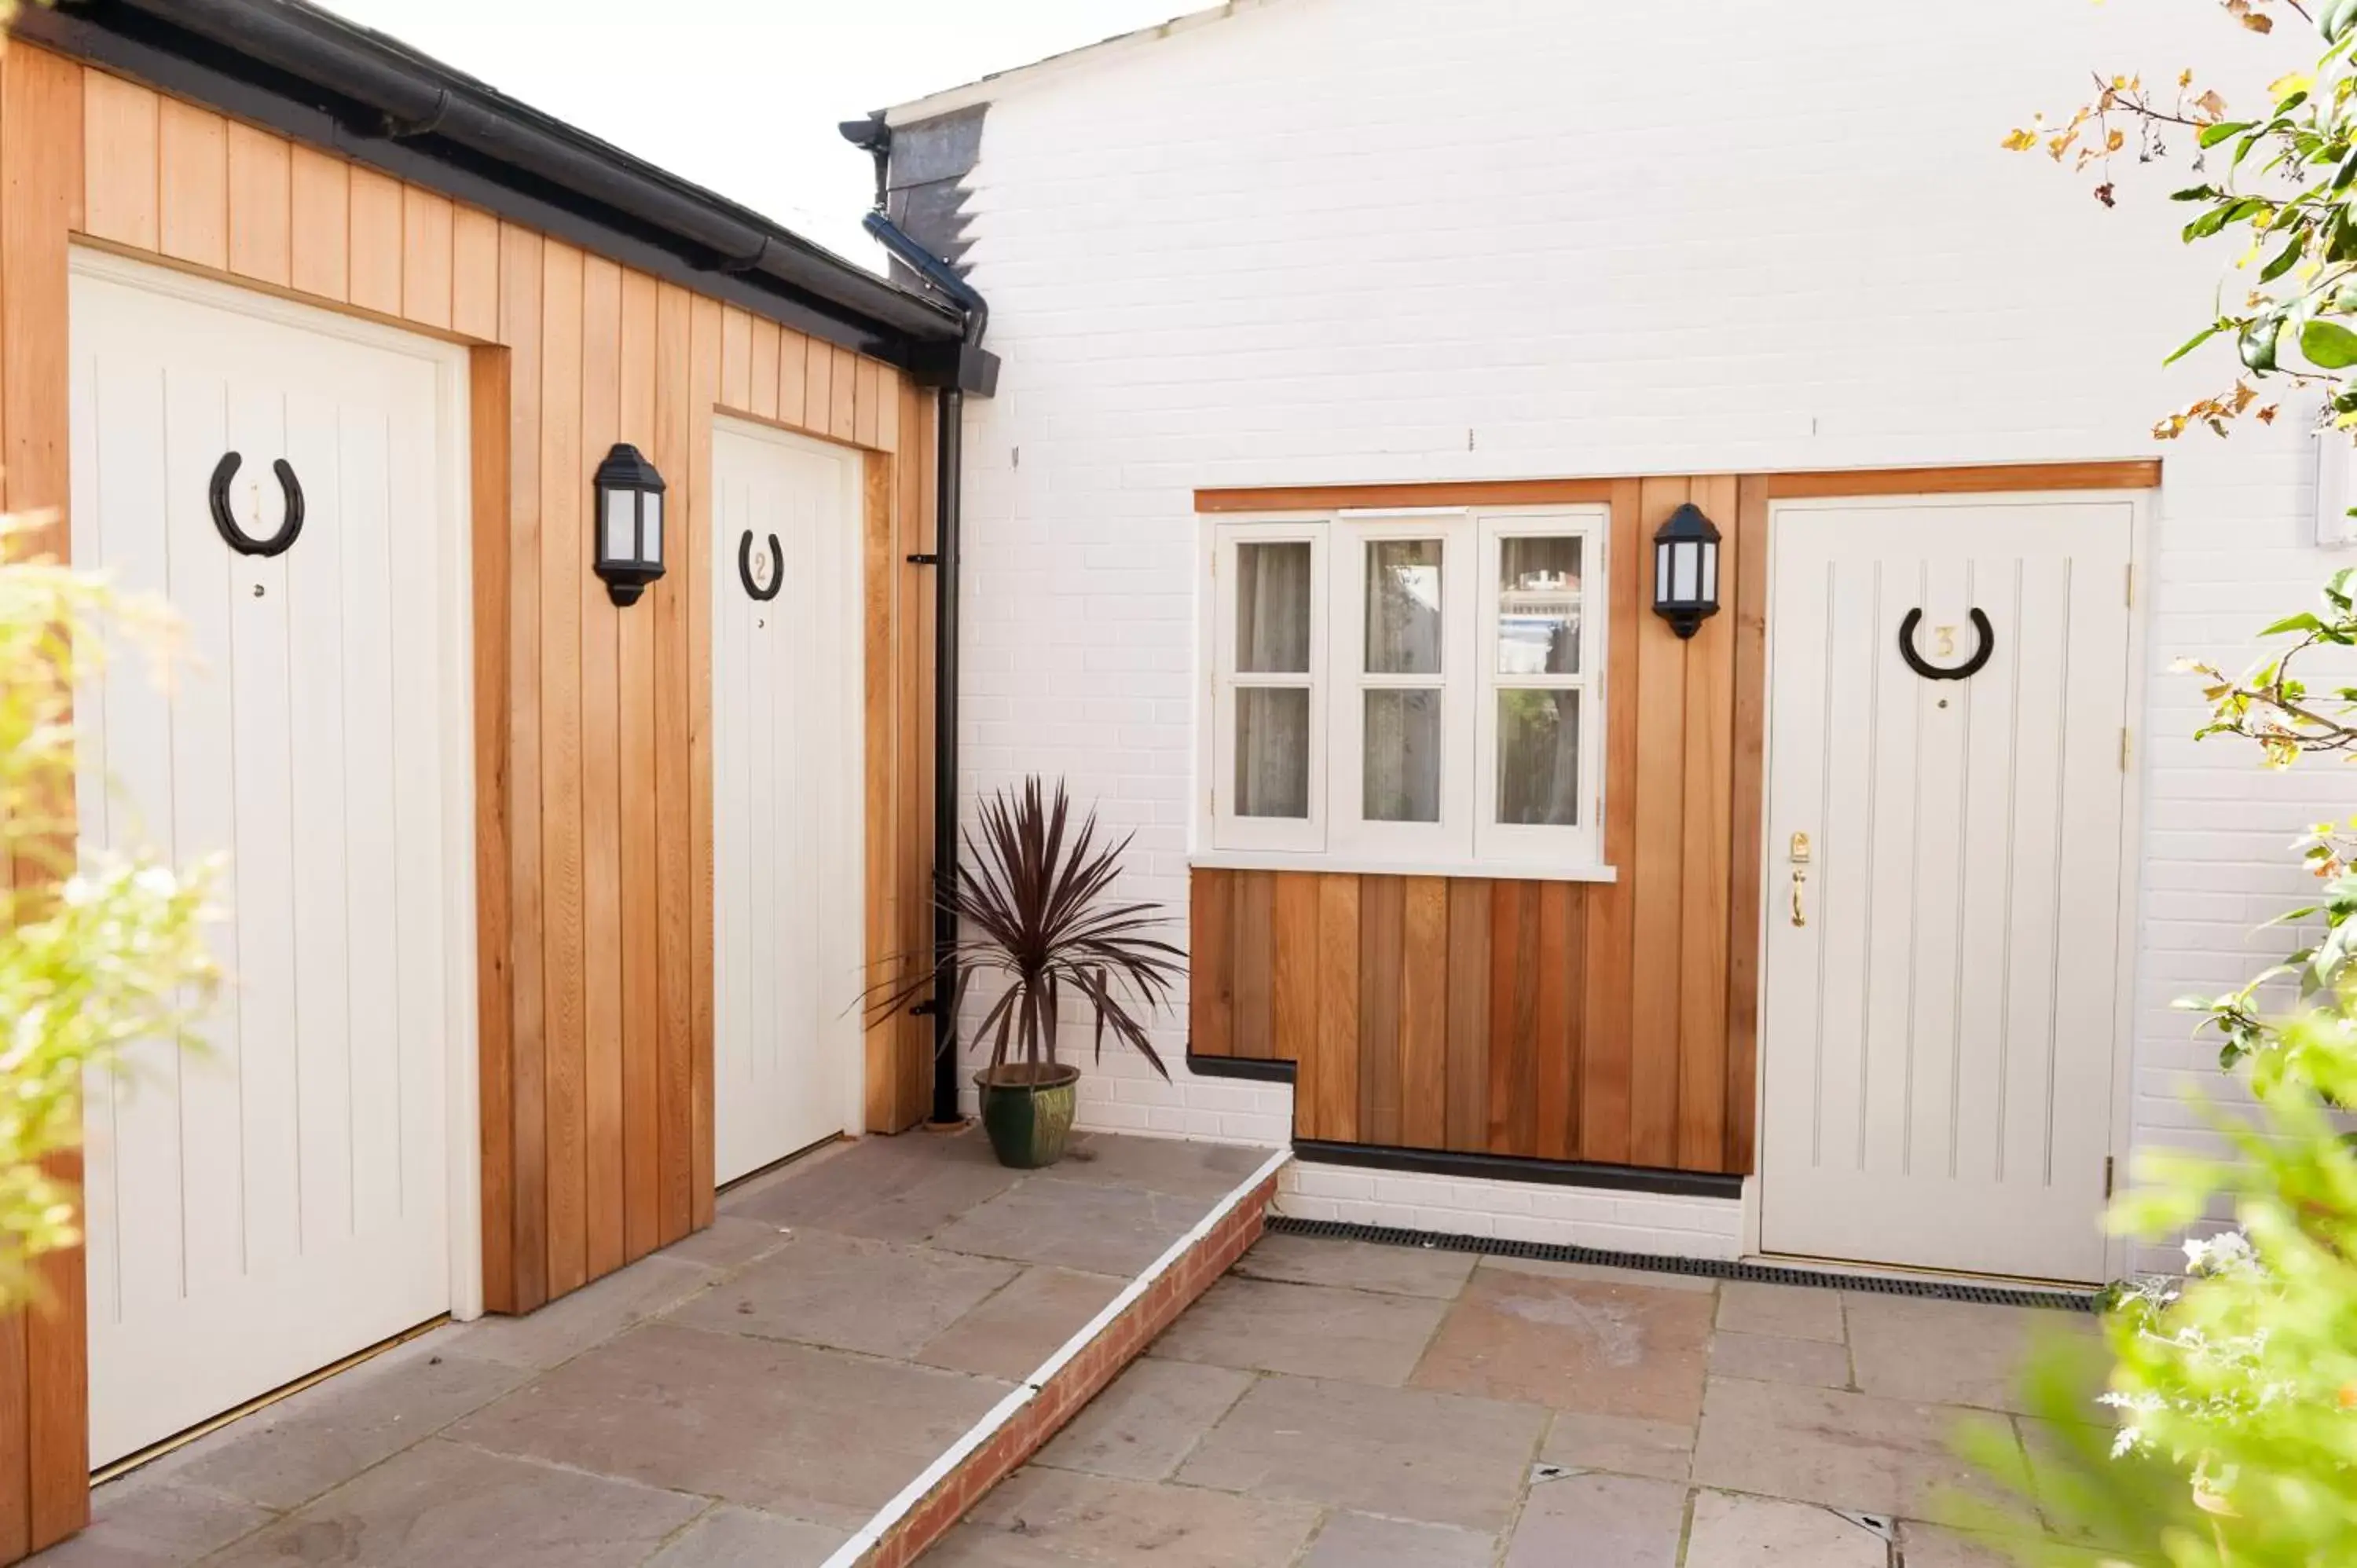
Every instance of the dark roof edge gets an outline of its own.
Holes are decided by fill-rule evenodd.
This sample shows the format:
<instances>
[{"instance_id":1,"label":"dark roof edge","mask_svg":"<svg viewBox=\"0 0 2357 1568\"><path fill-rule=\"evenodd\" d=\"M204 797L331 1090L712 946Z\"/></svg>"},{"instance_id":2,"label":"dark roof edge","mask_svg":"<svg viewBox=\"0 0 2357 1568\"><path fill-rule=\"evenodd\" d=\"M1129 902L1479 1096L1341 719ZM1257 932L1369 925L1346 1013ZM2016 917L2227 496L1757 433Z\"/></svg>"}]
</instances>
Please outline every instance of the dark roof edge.
<instances>
[{"instance_id":1,"label":"dark roof edge","mask_svg":"<svg viewBox=\"0 0 2357 1568\"><path fill-rule=\"evenodd\" d=\"M392 39L294 0L70 0L57 8L22 7L13 30L28 39L484 209L807 333L942 381L960 377L963 313L952 305L873 274L743 208L515 101Z\"/></svg>"}]
</instances>

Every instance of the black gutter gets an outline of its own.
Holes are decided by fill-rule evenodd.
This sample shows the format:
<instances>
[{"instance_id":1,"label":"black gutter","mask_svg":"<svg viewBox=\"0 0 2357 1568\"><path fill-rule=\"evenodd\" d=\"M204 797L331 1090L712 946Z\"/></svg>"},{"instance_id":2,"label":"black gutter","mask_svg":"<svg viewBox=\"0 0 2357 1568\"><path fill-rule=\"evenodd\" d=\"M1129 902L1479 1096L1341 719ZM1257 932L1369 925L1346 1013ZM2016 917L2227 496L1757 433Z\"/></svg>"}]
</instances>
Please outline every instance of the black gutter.
<instances>
[{"instance_id":1,"label":"black gutter","mask_svg":"<svg viewBox=\"0 0 2357 1568\"><path fill-rule=\"evenodd\" d=\"M957 821L959 719L959 563L961 559L963 377L937 392L937 482L936 611L934 717L935 884L934 956L938 978L931 1010L934 1031L933 1123L943 1126L960 1121L954 1003L960 988L955 947L959 926L949 897L957 886L960 849ZM983 395L995 390L997 361L980 350L989 315L987 301L949 265L909 237L880 209L863 220L867 231L958 306L964 317L963 352L984 359ZM851 134L856 123L843 129L855 145L867 145Z\"/></svg>"},{"instance_id":2,"label":"black gutter","mask_svg":"<svg viewBox=\"0 0 2357 1568\"><path fill-rule=\"evenodd\" d=\"M67 0L57 8L23 7L14 27L22 37L516 220L821 338L905 367L934 382L985 383L996 365L975 347L961 307L878 277L754 213L546 115L390 38L296 0Z\"/></svg>"}]
</instances>

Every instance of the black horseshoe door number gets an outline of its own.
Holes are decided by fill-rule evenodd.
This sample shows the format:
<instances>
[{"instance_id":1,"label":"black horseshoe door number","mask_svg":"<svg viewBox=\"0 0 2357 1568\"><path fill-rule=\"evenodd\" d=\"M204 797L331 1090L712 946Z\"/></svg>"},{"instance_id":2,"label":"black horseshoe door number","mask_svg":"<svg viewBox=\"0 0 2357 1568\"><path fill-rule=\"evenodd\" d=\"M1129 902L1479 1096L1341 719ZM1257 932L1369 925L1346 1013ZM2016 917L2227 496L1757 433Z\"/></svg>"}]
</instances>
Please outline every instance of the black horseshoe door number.
<instances>
[{"instance_id":1,"label":"black horseshoe door number","mask_svg":"<svg viewBox=\"0 0 2357 1568\"><path fill-rule=\"evenodd\" d=\"M306 509L304 491L293 468L284 457L276 460L272 466L284 497L283 520L276 532L262 540L246 533L236 521L231 510L229 489L242 462L242 455L233 449L224 454L214 470L209 487L211 517L222 539L233 551L247 556L271 557L282 554L296 542L305 523Z\"/></svg>"},{"instance_id":2,"label":"black horseshoe door number","mask_svg":"<svg viewBox=\"0 0 2357 1568\"><path fill-rule=\"evenodd\" d=\"M1904 618L1899 632L1899 645L1903 660L1921 678L1936 681L1959 681L1970 678L1983 668L1993 655L1995 640L1992 625L1984 612L1975 606L1967 613L1979 642L1975 651L1962 665L1944 668L1928 663L1916 650L1916 634L1924 614L1920 607L1910 610ZM1943 654L1952 650L1952 639L1946 635L1949 628L1943 628Z\"/></svg>"},{"instance_id":3,"label":"black horseshoe door number","mask_svg":"<svg viewBox=\"0 0 2357 1568\"><path fill-rule=\"evenodd\" d=\"M767 602L775 598L781 588L783 575L783 558L778 537L773 533L767 536L767 546L771 567L770 581L766 589L758 585L753 574L752 556L754 535L748 529L741 535L738 563L742 585L749 597L758 602Z\"/></svg>"}]
</instances>

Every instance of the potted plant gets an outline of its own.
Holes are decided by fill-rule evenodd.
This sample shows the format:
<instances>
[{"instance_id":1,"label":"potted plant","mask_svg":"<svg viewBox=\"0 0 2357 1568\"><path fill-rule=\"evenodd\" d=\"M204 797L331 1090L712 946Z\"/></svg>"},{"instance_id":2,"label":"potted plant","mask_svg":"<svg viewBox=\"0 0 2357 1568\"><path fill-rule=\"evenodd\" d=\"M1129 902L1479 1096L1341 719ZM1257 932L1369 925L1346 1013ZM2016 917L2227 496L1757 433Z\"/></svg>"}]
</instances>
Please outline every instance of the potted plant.
<instances>
[{"instance_id":1,"label":"potted plant","mask_svg":"<svg viewBox=\"0 0 2357 1568\"><path fill-rule=\"evenodd\" d=\"M888 1015L928 995L953 1010L978 976L996 976L1006 986L984 1013L974 1037L989 1042L989 1063L977 1073L983 1122L1000 1163L1019 1169L1041 1168L1061 1158L1074 1116L1079 1069L1058 1058L1058 1024L1065 1003L1074 997L1093 1014L1096 1054L1100 1059L1107 1032L1136 1049L1168 1081L1169 1074L1129 1002L1134 996L1150 1015L1166 1004L1183 971L1184 951L1146 933L1166 922L1155 905L1114 902L1109 892L1132 838L1102 844L1094 810L1071 831L1070 797L1060 780L1051 797L1036 775L1016 789L996 790L981 805L979 829L963 833L966 854L942 899L960 922L960 939L912 977L873 987L876 1016Z\"/></svg>"}]
</instances>

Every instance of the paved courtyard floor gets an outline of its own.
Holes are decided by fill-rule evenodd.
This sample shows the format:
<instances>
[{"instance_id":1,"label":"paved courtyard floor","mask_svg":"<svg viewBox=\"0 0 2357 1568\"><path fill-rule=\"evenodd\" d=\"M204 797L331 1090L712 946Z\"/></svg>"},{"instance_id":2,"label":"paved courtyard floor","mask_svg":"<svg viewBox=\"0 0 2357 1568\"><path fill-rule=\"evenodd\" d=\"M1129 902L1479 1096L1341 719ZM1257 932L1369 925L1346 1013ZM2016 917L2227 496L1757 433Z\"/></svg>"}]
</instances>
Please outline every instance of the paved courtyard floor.
<instances>
[{"instance_id":1,"label":"paved courtyard floor","mask_svg":"<svg viewBox=\"0 0 2357 1568\"><path fill-rule=\"evenodd\" d=\"M1948 1444L1962 1422L1992 1421L2025 1438L2011 1379L2033 1332L2088 1333L2091 1321L2073 1314L1616 1271L1270 1234L1028 1465L987 1496L924 1560L927 1568L1072 1568L1072 1564L1221 1568L1972 1568L2007 1561L1980 1543L1923 1522L1940 1489L1971 1483Z\"/></svg>"},{"instance_id":2,"label":"paved courtyard floor","mask_svg":"<svg viewBox=\"0 0 2357 1568\"><path fill-rule=\"evenodd\" d=\"M1051 1173L1006 1172L975 1133L863 1140L823 1152L723 1197L715 1226L527 1316L444 1326L236 1422L96 1490L91 1529L32 1561L46 1568L166 1568L170 1565L342 1564L385 1568L813 1568L1264 1163L1266 1149L1092 1135Z\"/></svg>"}]
</instances>

